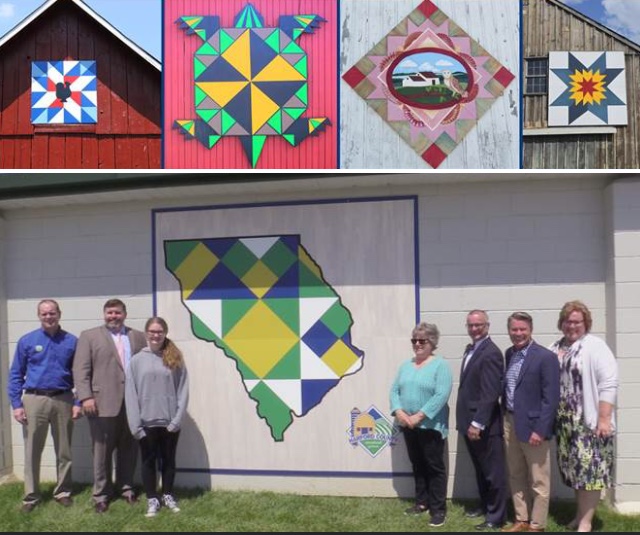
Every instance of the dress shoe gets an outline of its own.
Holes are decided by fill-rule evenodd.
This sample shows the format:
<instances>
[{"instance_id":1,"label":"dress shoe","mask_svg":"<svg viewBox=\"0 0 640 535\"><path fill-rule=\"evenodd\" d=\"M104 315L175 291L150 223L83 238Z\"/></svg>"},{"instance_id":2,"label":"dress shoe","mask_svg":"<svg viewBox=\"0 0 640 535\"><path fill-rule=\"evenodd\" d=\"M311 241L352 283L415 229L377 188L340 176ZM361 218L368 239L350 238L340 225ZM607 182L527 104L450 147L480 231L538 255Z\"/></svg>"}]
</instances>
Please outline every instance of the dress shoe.
<instances>
[{"instance_id":1,"label":"dress shoe","mask_svg":"<svg viewBox=\"0 0 640 535\"><path fill-rule=\"evenodd\" d=\"M138 503L138 498L133 494L130 494L122 496L129 505L134 505Z\"/></svg>"},{"instance_id":2,"label":"dress shoe","mask_svg":"<svg viewBox=\"0 0 640 535\"><path fill-rule=\"evenodd\" d=\"M27 502L23 503L20 510L24 513L29 513L33 511L37 505L37 502Z\"/></svg>"},{"instance_id":3,"label":"dress shoe","mask_svg":"<svg viewBox=\"0 0 640 535\"><path fill-rule=\"evenodd\" d=\"M486 521L482 523L475 526L475 529L479 531L498 530L502 528L503 524L501 523L497 523Z\"/></svg>"},{"instance_id":4,"label":"dress shoe","mask_svg":"<svg viewBox=\"0 0 640 535\"><path fill-rule=\"evenodd\" d=\"M515 522L506 526L501 529L502 532L525 532L529 531L530 527L529 522L521 521L515 521Z\"/></svg>"},{"instance_id":5,"label":"dress shoe","mask_svg":"<svg viewBox=\"0 0 640 535\"><path fill-rule=\"evenodd\" d=\"M69 507L73 504L73 500L69 497L67 496L63 496L65 497L57 498L55 500L56 502L64 507Z\"/></svg>"},{"instance_id":6,"label":"dress shoe","mask_svg":"<svg viewBox=\"0 0 640 535\"><path fill-rule=\"evenodd\" d=\"M482 508L478 508L474 509L470 509L465 511L464 515L468 518L477 518L483 516L484 516L485 512Z\"/></svg>"},{"instance_id":7,"label":"dress shoe","mask_svg":"<svg viewBox=\"0 0 640 535\"><path fill-rule=\"evenodd\" d=\"M105 501L100 501L102 502L97 502L95 505L95 512L98 513L106 513L109 507L108 503Z\"/></svg>"}]
</instances>

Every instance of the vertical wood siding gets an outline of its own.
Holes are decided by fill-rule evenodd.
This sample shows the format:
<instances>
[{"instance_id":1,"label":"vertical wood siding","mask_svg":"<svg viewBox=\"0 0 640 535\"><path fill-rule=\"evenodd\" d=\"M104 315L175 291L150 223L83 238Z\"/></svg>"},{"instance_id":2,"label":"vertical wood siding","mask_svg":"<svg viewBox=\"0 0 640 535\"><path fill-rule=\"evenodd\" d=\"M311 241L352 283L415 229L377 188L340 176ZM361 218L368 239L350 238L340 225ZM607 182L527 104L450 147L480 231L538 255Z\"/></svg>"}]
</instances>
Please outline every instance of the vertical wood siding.
<instances>
[{"instance_id":1,"label":"vertical wood siding","mask_svg":"<svg viewBox=\"0 0 640 535\"><path fill-rule=\"evenodd\" d=\"M303 34L296 43L308 53L309 103L305 116L329 117L331 124L315 136L309 136L294 148L280 136L269 136L257 164L256 169L332 169L337 167L338 96L337 49L338 11L337 0L251 0L252 4L263 17L267 27L276 26L280 15L315 14L327 19L311 34ZM232 27L235 16L246 4L246 0L184 0L165 2L164 8L164 167L169 168L229 169L251 169L238 137L224 137L211 149L207 149L198 140L185 138L173 125L175 120L195 118L193 58L202 41L194 35L187 35L175 22L180 16L195 15L219 15L222 27Z\"/></svg>"},{"instance_id":2,"label":"vertical wood siding","mask_svg":"<svg viewBox=\"0 0 640 535\"><path fill-rule=\"evenodd\" d=\"M62 2L53 7L4 45L0 51L0 168L130 168L134 169L159 168L161 143L160 98L161 75L158 71L73 4ZM95 60L97 64L98 92L98 122L94 125L35 126L31 124L31 61L64 60Z\"/></svg>"},{"instance_id":3,"label":"vertical wood siding","mask_svg":"<svg viewBox=\"0 0 640 535\"><path fill-rule=\"evenodd\" d=\"M568 11L546 0L529 0L523 11L523 67L525 57L547 56L550 51L621 51L625 53L628 116L628 126L617 126L614 134L552 135L524 136L523 167L543 169L619 169L640 167L640 100L637 95L640 78L640 55L639 51ZM547 128L548 106L548 95L524 95L524 129Z\"/></svg>"}]
</instances>

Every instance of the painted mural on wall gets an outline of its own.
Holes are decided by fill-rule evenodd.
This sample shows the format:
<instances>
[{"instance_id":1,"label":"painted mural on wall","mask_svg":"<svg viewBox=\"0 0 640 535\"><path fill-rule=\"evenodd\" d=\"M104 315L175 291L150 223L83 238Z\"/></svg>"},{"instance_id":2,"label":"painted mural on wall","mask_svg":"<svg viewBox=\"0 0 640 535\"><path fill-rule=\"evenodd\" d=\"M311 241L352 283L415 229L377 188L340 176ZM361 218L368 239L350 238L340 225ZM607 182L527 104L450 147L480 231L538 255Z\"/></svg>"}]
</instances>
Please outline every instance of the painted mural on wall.
<instances>
[{"instance_id":1,"label":"painted mural on wall","mask_svg":"<svg viewBox=\"0 0 640 535\"><path fill-rule=\"evenodd\" d=\"M195 118L176 119L174 125L189 139L196 139L210 150L224 137L238 137L252 167L256 166L268 137L280 137L295 148L309 136L319 135L331 122L328 117L305 117L309 99L309 78L307 55L300 42L320 28L325 19L316 14L293 14L280 16L276 26L270 26L252 4L247 4L236 16L232 27L225 27L218 15L182 16L177 22L187 35L195 35L203 41L194 56L194 88Z\"/></svg>"},{"instance_id":2,"label":"painted mural on wall","mask_svg":"<svg viewBox=\"0 0 640 535\"><path fill-rule=\"evenodd\" d=\"M627 102L624 52L549 52L549 95L548 122L549 126L592 126L627 125Z\"/></svg>"},{"instance_id":3,"label":"painted mural on wall","mask_svg":"<svg viewBox=\"0 0 640 535\"><path fill-rule=\"evenodd\" d=\"M388 393L399 363L413 354L406 340L419 315L417 200L416 196L384 198L358 198L210 206L172 207L153 211L153 311L168 321L171 337L182 350L191 373L189 415L193 424L183 430L190 438L179 452L179 469L211 475L232 473L244 477L296 477L375 472L387 479L390 472L403 469L404 451L394 455L395 430L389 411Z\"/></svg>"},{"instance_id":4,"label":"painted mural on wall","mask_svg":"<svg viewBox=\"0 0 640 535\"><path fill-rule=\"evenodd\" d=\"M97 91L96 62L89 60L78 61L32 61L31 78L31 123L56 125L63 124L93 124L97 122Z\"/></svg>"},{"instance_id":5,"label":"painted mural on wall","mask_svg":"<svg viewBox=\"0 0 640 535\"><path fill-rule=\"evenodd\" d=\"M322 271L296 235L235 238L216 238L197 240L169 240L164 242L166 267L180 283L182 302L189 311L194 335L221 348L227 357L234 360L248 395L256 401L258 414L268 425L274 440L281 441L294 416L303 416L321 402L322 398L346 376L356 373L362 367L364 352L352 344L350 331L353 321L350 313L342 303L340 297L323 276Z\"/></svg>"},{"instance_id":6,"label":"painted mural on wall","mask_svg":"<svg viewBox=\"0 0 640 535\"><path fill-rule=\"evenodd\" d=\"M431 167L437 168L457 146L513 80L515 76L443 12L430 0L426 0L419 5L343 75L343 79L403 138Z\"/></svg>"}]
</instances>

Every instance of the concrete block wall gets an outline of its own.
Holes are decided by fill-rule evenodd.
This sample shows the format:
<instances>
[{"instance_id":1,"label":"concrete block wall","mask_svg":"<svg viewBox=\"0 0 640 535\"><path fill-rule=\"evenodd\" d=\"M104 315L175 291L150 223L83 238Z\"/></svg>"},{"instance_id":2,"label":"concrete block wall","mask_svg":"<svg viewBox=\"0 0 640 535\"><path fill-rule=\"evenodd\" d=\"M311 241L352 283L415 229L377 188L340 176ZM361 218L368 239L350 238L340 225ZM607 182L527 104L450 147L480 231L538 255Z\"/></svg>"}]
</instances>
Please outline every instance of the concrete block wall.
<instances>
[{"instance_id":1,"label":"concrete block wall","mask_svg":"<svg viewBox=\"0 0 640 535\"><path fill-rule=\"evenodd\" d=\"M636 178L618 179L607 188L607 205L610 215L612 262L611 266L612 298L614 302L615 329L612 334L620 372L620 383L618 403L617 473L614 499L622 511L640 511L640 458L637 453L640 449L640 398L637 391L640 386L640 359L638 353L640 342L640 180Z\"/></svg>"},{"instance_id":2,"label":"concrete block wall","mask_svg":"<svg viewBox=\"0 0 640 535\"><path fill-rule=\"evenodd\" d=\"M639 307L634 296L640 287L634 267L640 258L639 229L631 199L640 197L640 181L614 183L607 189L610 179L605 175L578 179L559 176L555 180L517 177L510 181L481 180L445 183L420 183L420 177L401 185L377 185L346 189L289 190L260 196L260 202L415 194L419 199L420 302L422 319L438 324L442 334L439 352L450 360L457 379L462 351L468 340L464 324L467 310L483 307L490 313L493 337L503 350L509 346L505 320L513 310L524 309L534 316L534 338L546 346L560 336L556 326L559 309L565 301L578 298L588 303L594 315L594 332L617 347L624 382L620 392L619 486L616 499L640 500L637 447L640 431L635 423L640 410L632 391L640 370L633 353ZM119 296L129 307L129 324L140 329L152 310L151 208L237 203L247 200L238 188L225 195L186 197L140 202L103 203L5 212L5 244L4 269L7 292L8 354L12 355L18 337L38 325L34 307L41 297L53 297L61 301L63 327L75 333L102 323L102 305L108 297ZM470 462L452 431L449 442L450 494L461 498L476 495ZM79 421L74 435L75 477L81 481L91 481L90 441L86 422ZM14 473L21 477L23 466L22 434L16 423L11 428ZM54 478L52 446L49 439L43 462L43 477ZM554 479L554 497L566 497L571 494L558 482L557 473ZM612 287L617 294L619 309L607 308ZM615 261L611 264L606 254L615 246ZM457 383L449 403L455 407ZM612 314L618 331L609 330ZM615 224L615 235L606 229ZM449 425L456 426L453 414ZM612 271L618 277L612 284Z\"/></svg>"}]
</instances>

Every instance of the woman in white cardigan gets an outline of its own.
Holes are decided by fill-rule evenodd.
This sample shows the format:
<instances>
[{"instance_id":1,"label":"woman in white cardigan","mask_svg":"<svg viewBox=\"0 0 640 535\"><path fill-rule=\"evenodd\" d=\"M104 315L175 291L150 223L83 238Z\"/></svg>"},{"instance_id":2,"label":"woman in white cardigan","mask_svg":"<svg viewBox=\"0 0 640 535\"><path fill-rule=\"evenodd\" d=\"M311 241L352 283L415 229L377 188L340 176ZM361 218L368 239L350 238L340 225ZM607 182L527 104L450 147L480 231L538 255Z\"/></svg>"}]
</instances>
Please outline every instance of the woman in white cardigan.
<instances>
[{"instance_id":1,"label":"woman in white cardigan","mask_svg":"<svg viewBox=\"0 0 640 535\"><path fill-rule=\"evenodd\" d=\"M561 395L556 424L558 464L563 481L575 491L577 506L576 516L569 525L569 529L584 532L591 532L593 517L603 489L609 488L613 485L612 474L614 459L615 407L618 385L618 370L614 355L603 340L591 334L592 318L589 308L579 300L565 303L560 312L558 326L564 336L552 345L551 349L558 355L560 367Z\"/></svg>"}]
</instances>

